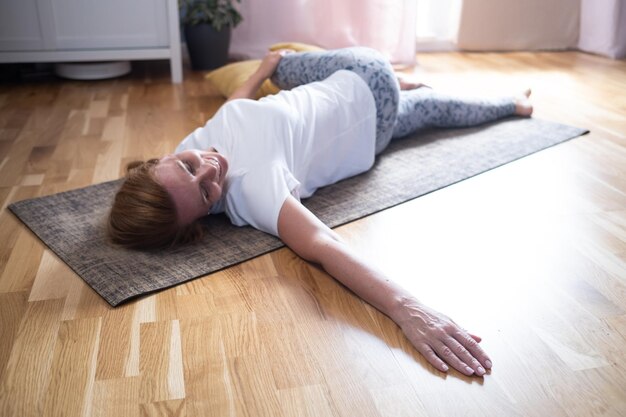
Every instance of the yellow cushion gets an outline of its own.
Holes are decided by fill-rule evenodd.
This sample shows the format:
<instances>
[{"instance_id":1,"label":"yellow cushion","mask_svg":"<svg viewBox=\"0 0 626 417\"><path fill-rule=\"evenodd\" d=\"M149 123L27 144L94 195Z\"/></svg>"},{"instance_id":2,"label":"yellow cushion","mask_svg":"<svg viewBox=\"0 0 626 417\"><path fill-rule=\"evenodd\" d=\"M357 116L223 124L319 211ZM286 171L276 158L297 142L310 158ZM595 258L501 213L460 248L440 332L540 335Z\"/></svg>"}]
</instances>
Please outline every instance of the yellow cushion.
<instances>
[{"instance_id":1,"label":"yellow cushion","mask_svg":"<svg viewBox=\"0 0 626 417\"><path fill-rule=\"evenodd\" d=\"M269 49L271 51L282 49L292 49L298 52L319 51L323 51L324 49L317 46L302 43L294 42L284 42L280 43L277 43L270 46Z\"/></svg>"},{"instance_id":2,"label":"yellow cushion","mask_svg":"<svg viewBox=\"0 0 626 417\"><path fill-rule=\"evenodd\" d=\"M222 96L228 98L254 73L261 63L261 60L247 60L226 65L208 73L205 78L215 86ZM287 42L270 45L269 50L273 51L281 49L292 49L298 52L305 51L319 51L323 49L316 46L299 43ZM256 99L272 94L275 94L281 90L269 80L265 80L257 92Z\"/></svg>"},{"instance_id":3,"label":"yellow cushion","mask_svg":"<svg viewBox=\"0 0 626 417\"><path fill-rule=\"evenodd\" d=\"M217 89L221 95L227 98L231 96L256 70L259 66L262 60L247 60L226 65L211 72L206 75L206 79L210 81ZM257 92L256 97L257 99L270 94L275 94L280 90L269 80L265 80Z\"/></svg>"}]
</instances>

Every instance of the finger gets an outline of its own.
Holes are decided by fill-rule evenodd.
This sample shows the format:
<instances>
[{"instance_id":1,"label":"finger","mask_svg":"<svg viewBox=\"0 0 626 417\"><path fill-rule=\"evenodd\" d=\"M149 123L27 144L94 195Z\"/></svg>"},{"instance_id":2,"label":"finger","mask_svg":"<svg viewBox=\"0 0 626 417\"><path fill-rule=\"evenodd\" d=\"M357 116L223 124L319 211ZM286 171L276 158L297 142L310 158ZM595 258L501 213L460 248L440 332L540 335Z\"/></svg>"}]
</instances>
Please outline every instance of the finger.
<instances>
[{"instance_id":1,"label":"finger","mask_svg":"<svg viewBox=\"0 0 626 417\"><path fill-rule=\"evenodd\" d=\"M430 346L426 345L427 344L423 344L417 347L418 351L422 354L431 365L437 369L443 372L448 372L449 368L437 355Z\"/></svg>"},{"instance_id":2,"label":"finger","mask_svg":"<svg viewBox=\"0 0 626 417\"><path fill-rule=\"evenodd\" d=\"M477 359L486 369L492 369L492 363L489 357L478 343L482 340L481 338L472 334L464 332L459 332L453 335L455 339L469 351L473 357Z\"/></svg>"},{"instance_id":3,"label":"finger","mask_svg":"<svg viewBox=\"0 0 626 417\"><path fill-rule=\"evenodd\" d=\"M468 333L476 342L480 343L482 340L483 339L479 336L469 333Z\"/></svg>"},{"instance_id":4,"label":"finger","mask_svg":"<svg viewBox=\"0 0 626 417\"><path fill-rule=\"evenodd\" d=\"M475 371L458 357L444 342L438 341L433 347L438 356L458 371L468 376L473 375Z\"/></svg>"},{"instance_id":5,"label":"finger","mask_svg":"<svg viewBox=\"0 0 626 417\"><path fill-rule=\"evenodd\" d=\"M470 335L476 342L480 343L482 340L483 339L479 336L475 335L471 333L466 329L457 325L462 331Z\"/></svg>"},{"instance_id":6,"label":"finger","mask_svg":"<svg viewBox=\"0 0 626 417\"><path fill-rule=\"evenodd\" d=\"M465 348L460 342L451 337L444 339L443 341L458 358L464 363L468 365L472 369L474 373L479 376L483 376L486 372L486 370L472 353Z\"/></svg>"}]
</instances>

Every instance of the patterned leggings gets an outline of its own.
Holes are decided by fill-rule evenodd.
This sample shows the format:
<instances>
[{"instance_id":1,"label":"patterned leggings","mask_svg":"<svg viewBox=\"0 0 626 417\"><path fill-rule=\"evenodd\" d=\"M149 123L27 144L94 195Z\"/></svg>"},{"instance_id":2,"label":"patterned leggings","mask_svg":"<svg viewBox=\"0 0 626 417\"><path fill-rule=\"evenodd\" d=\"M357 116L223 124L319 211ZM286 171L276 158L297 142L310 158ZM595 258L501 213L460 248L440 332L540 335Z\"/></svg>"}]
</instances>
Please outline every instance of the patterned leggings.
<instances>
[{"instance_id":1,"label":"patterned leggings","mask_svg":"<svg viewBox=\"0 0 626 417\"><path fill-rule=\"evenodd\" d=\"M342 49L318 52L304 52L285 55L281 60L272 78L273 82L282 89L290 89L300 85L322 80L339 70L344 69L355 72L366 82L372 92L375 102L377 115L376 154L384 150L392 139L408 135L420 129L430 127L468 127L496 120L514 114L515 103L513 98L486 99L473 99L448 96L423 87L414 90L400 91L397 79L388 60L375 50L363 47L354 47Z\"/></svg>"}]
</instances>

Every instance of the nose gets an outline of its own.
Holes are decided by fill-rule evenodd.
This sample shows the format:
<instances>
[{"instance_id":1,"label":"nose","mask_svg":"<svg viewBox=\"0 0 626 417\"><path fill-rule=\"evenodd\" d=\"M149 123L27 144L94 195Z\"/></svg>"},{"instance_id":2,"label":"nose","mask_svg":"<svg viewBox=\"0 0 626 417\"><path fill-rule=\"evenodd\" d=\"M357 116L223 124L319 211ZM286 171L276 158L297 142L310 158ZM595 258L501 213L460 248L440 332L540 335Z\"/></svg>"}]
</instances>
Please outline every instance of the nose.
<instances>
[{"instance_id":1,"label":"nose","mask_svg":"<svg viewBox=\"0 0 626 417\"><path fill-rule=\"evenodd\" d=\"M217 180L218 168L214 165L204 160L203 159L201 164L197 170L197 175L198 179L202 181L207 179L211 181Z\"/></svg>"}]
</instances>

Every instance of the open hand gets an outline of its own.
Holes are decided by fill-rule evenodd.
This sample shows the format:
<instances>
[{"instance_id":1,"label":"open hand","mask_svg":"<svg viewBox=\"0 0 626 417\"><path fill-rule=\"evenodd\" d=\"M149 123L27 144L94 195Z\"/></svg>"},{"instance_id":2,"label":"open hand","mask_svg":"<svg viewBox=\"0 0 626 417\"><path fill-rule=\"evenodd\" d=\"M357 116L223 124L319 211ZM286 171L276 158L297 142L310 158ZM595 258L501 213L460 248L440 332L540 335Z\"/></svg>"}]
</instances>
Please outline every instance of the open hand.
<instances>
[{"instance_id":1,"label":"open hand","mask_svg":"<svg viewBox=\"0 0 626 417\"><path fill-rule=\"evenodd\" d=\"M448 372L448 365L468 376L475 374L482 377L493 365L487 355L479 345L481 338L471 334L459 326L452 320L446 316L412 299L402 300L402 305L393 319L402 329L405 335L413 345L434 367L443 372Z\"/></svg>"}]
</instances>

